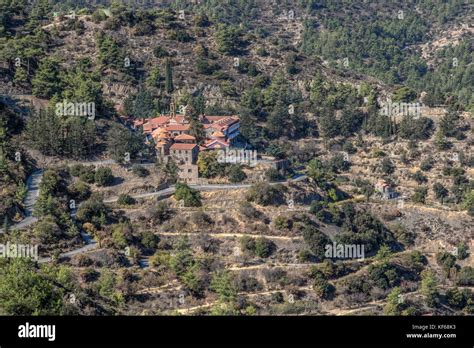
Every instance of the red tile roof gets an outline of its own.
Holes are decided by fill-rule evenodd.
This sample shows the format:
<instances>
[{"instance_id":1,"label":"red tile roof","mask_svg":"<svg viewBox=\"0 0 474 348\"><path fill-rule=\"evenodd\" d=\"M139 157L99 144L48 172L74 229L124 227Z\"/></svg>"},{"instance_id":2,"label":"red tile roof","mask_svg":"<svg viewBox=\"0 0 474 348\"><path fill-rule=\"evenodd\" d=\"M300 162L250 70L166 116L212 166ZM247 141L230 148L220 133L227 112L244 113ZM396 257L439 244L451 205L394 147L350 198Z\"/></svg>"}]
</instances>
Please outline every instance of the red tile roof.
<instances>
[{"instance_id":1,"label":"red tile roof","mask_svg":"<svg viewBox=\"0 0 474 348\"><path fill-rule=\"evenodd\" d=\"M211 125L211 129L212 128L217 131L224 131L228 128L227 126L219 125L218 123L214 123Z\"/></svg>"},{"instance_id":2,"label":"red tile roof","mask_svg":"<svg viewBox=\"0 0 474 348\"><path fill-rule=\"evenodd\" d=\"M235 117L229 116L231 117L226 117L219 120L214 123L224 126L228 126L235 123L239 121L239 119Z\"/></svg>"},{"instance_id":3,"label":"red tile roof","mask_svg":"<svg viewBox=\"0 0 474 348\"><path fill-rule=\"evenodd\" d=\"M184 125L178 124L174 125L175 124L171 125L167 125L165 128L166 131L185 131L189 129L189 125Z\"/></svg>"},{"instance_id":4,"label":"red tile roof","mask_svg":"<svg viewBox=\"0 0 474 348\"><path fill-rule=\"evenodd\" d=\"M196 144L193 144L179 143L175 143L169 148L172 150L192 150L199 145Z\"/></svg>"},{"instance_id":5,"label":"red tile roof","mask_svg":"<svg viewBox=\"0 0 474 348\"><path fill-rule=\"evenodd\" d=\"M229 142L218 139L213 139L215 140L210 140L206 142L203 146L208 149L215 148L225 148L230 146Z\"/></svg>"},{"instance_id":6,"label":"red tile roof","mask_svg":"<svg viewBox=\"0 0 474 348\"><path fill-rule=\"evenodd\" d=\"M155 128L157 127L153 127L153 125L148 123L143 125L143 130L145 133L149 133Z\"/></svg>"},{"instance_id":7,"label":"red tile roof","mask_svg":"<svg viewBox=\"0 0 474 348\"><path fill-rule=\"evenodd\" d=\"M176 122L180 124L184 124L186 120L184 115L176 115L173 117L169 117L169 120L170 122L174 119Z\"/></svg>"},{"instance_id":8,"label":"red tile roof","mask_svg":"<svg viewBox=\"0 0 474 348\"><path fill-rule=\"evenodd\" d=\"M223 118L227 117L229 116L204 116L203 119L203 121L207 121L211 123L215 122Z\"/></svg>"},{"instance_id":9,"label":"red tile roof","mask_svg":"<svg viewBox=\"0 0 474 348\"><path fill-rule=\"evenodd\" d=\"M227 129L230 126L234 124L239 122L239 119L235 117L230 116L226 116L222 118L221 118L213 123L209 126L216 130L223 131Z\"/></svg>"},{"instance_id":10,"label":"red tile roof","mask_svg":"<svg viewBox=\"0 0 474 348\"><path fill-rule=\"evenodd\" d=\"M148 120L148 123L159 126L168 123L168 122L170 118L165 116L160 116Z\"/></svg>"},{"instance_id":11,"label":"red tile roof","mask_svg":"<svg viewBox=\"0 0 474 348\"><path fill-rule=\"evenodd\" d=\"M179 128L181 126L185 125L185 117L180 115L176 115L173 119L169 116L161 116L149 119L137 120L133 123L136 127L142 125L144 132L150 132L159 127L167 126L168 127L178 127L178 128L173 128L168 130L185 130L188 128Z\"/></svg>"},{"instance_id":12,"label":"red tile roof","mask_svg":"<svg viewBox=\"0 0 474 348\"><path fill-rule=\"evenodd\" d=\"M220 131L215 131L212 135L213 138L225 138L225 135Z\"/></svg>"},{"instance_id":13,"label":"red tile roof","mask_svg":"<svg viewBox=\"0 0 474 348\"><path fill-rule=\"evenodd\" d=\"M177 136L173 139L176 140L195 140L196 138L194 136L186 134L181 134Z\"/></svg>"},{"instance_id":14,"label":"red tile roof","mask_svg":"<svg viewBox=\"0 0 474 348\"><path fill-rule=\"evenodd\" d=\"M169 138L167 131L160 127L152 131L151 134L154 139L158 138L161 139L165 139Z\"/></svg>"}]
</instances>

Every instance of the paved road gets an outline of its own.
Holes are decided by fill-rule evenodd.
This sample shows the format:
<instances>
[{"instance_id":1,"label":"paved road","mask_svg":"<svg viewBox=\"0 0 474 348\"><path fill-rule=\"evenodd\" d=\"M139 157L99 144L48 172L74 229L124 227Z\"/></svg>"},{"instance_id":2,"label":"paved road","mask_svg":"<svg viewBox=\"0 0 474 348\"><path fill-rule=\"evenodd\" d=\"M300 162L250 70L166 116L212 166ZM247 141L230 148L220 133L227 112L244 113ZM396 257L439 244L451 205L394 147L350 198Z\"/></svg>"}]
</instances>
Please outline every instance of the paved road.
<instances>
[{"instance_id":1,"label":"paved road","mask_svg":"<svg viewBox=\"0 0 474 348\"><path fill-rule=\"evenodd\" d=\"M20 229L27 227L37 221L37 218L33 216L34 207L39 196L39 188L43 175L43 170L39 169L33 172L27 179L27 194L24 201L25 211L25 218L20 222L11 226L11 228ZM81 231L81 235L87 245L80 248L61 254L60 257L69 257L95 249L98 245L96 241L89 235ZM51 261L51 258L45 258L39 259L38 262L42 263ZM0 229L0 233L3 233L3 229Z\"/></svg>"},{"instance_id":2,"label":"paved road","mask_svg":"<svg viewBox=\"0 0 474 348\"><path fill-rule=\"evenodd\" d=\"M86 244L86 245L77 249L64 253L60 254L59 258L70 257L74 256L75 255L85 253L93 250L97 248L98 246L97 242L92 239L89 235L87 235L91 240L90 244ZM45 257L47 258L42 258L38 260L38 263L46 263L51 262L51 257Z\"/></svg>"},{"instance_id":3,"label":"paved road","mask_svg":"<svg viewBox=\"0 0 474 348\"><path fill-rule=\"evenodd\" d=\"M43 170L40 169L33 172L27 180L27 185L28 191L24 202L25 206L25 219L16 224L12 225L12 228L21 229L27 227L38 220L32 215L34 207L39 195L39 187L43 174ZM71 257L75 255L85 253L95 249L98 247L97 242L89 235L81 231L81 235L87 245L65 253L60 254L59 258L67 257ZM189 185L197 190L203 191L224 190L231 190L235 189L248 188L252 186L251 184L210 184L206 185ZM132 197L136 199L158 196L169 196L175 192L175 187L174 186L155 192L133 195ZM305 180L307 175L300 175L288 181L276 182L269 183L272 185ZM100 165L114 163L110 160L103 161L91 162L90 164ZM38 259L38 263L46 263L51 261L50 257ZM115 197L104 201L105 203L109 203L117 201L119 197ZM148 263L147 260L141 260L142 267L147 267ZM0 233L4 232L0 229Z\"/></svg>"},{"instance_id":4,"label":"paved road","mask_svg":"<svg viewBox=\"0 0 474 348\"><path fill-rule=\"evenodd\" d=\"M33 216L33 212L35 204L39 196L39 186L42 179L43 174L43 170L39 169L33 172L27 179L27 189L28 189L26 197L24 201L25 211L25 218L20 222L12 225L11 228L20 229L24 228L28 226L37 221L37 218ZM3 233L3 229L0 229L0 233Z\"/></svg>"},{"instance_id":5,"label":"paved road","mask_svg":"<svg viewBox=\"0 0 474 348\"><path fill-rule=\"evenodd\" d=\"M146 193L140 194L132 195L130 196L136 199L145 198L147 198L157 196L165 196L173 194L175 190L174 186L161 190L153 192ZM105 198L104 203L112 203L117 201L119 197L111 197L113 198L106 199Z\"/></svg>"},{"instance_id":6,"label":"paved road","mask_svg":"<svg viewBox=\"0 0 474 348\"><path fill-rule=\"evenodd\" d=\"M71 257L75 255L84 253L88 252L97 248L98 246L97 242L89 235L84 232L81 232L81 235L85 241L86 245L80 248L61 254L59 258L67 257ZM243 188L247 188L251 186L251 184L243 184L221 185L216 184L212 185L190 185L195 189L204 191L207 190L229 190ZM132 196L136 199L139 198L143 198L157 196L164 196L171 195L175 190L175 186L155 192L142 194ZM140 267L145 268L149 267L147 258L140 260ZM300 181L306 179L306 175L299 175L299 176L289 181ZM52 258L48 258L39 259L38 263L43 263L50 262ZM104 200L104 202L114 202L119 198L113 198L108 200ZM283 238L285 237L272 236L272 238ZM272 184L277 184L281 182L279 182L269 183ZM286 183L287 181L280 183Z\"/></svg>"},{"instance_id":7,"label":"paved road","mask_svg":"<svg viewBox=\"0 0 474 348\"><path fill-rule=\"evenodd\" d=\"M28 191L24 202L25 206L25 218L20 222L12 225L11 228L20 229L25 228L37 221L37 218L32 215L33 213L34 207L39 195L39 185L42 179L43 174L43 170L40 169L33 172L27 180L27 185ZM247 188L251 187L251 184L208 184L206 185L191 185L189 186L195 189L201 191L228 190ZM133 198L137 199L153 197L162 197L172 195L175 191L175 187L172 186L168 188L154 192L132 195ZM302 181L308 176L304 175L299 175L290 180L279 182L272 182L271 185ZM117 201L119 197L114 197L104 200L105 203L112 203ZM91 162L91 164L99 164L111 163L110 160L103 161ZM3 233L3 229L0 229L0 233Z\"/></svg>"},{"instance_id":8,"label":"paved road","mask_svg":"<svg viewBox=\"0 0 474 348\"><path fill-rule=\"evenodd\" d=\"M199 191L204 191L227 190L232 190L246 188L250 188L253 184L207 184L203 185L188 185L191 187ZM165 189L153 192L145 193L141 194L131 195L134 199L147 198L157 196L157 197L168 196L175 192L175 186L171 186ZM308 176L300 174L292 179L286 181L276 182L271 182L270 185L283 184L294 182L298 182L304 180ZM114 197L104 200L104 203L112 203L117 201L119 197Z\"/></svg>"}]
</instances>

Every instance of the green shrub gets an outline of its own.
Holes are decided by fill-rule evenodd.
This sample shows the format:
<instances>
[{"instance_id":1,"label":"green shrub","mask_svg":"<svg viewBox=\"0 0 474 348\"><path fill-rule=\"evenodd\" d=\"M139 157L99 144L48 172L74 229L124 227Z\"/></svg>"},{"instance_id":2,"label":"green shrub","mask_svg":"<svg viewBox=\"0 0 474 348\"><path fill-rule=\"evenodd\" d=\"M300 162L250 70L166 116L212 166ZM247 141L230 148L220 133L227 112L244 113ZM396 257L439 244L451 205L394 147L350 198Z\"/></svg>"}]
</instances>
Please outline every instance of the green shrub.
<instances>
[{"instance_id":1,"label":"green shrub","mask_svg":"<svg viewBox=\"0 0 474 348\"><path fill-rule=\"evenodd\" d=\"M430 171L433 167L433 159L431 158L429 158L421 162L420 167L421 170L424 171Z\"/></svg>"},{"instance_id":2,"label":"green shrub","mask_svg":"<svg viewBox=\"0 0 474 348\"><path fill-rule=\"evenodd\" d=\"M133 240L133 236L132 234L133 230L131 226L128 224L124 223L120 223L112 226L112 237L114 244L115 248L123 249L130 245Z\"/></svg>"},{"instance_id":3,"label":"green shrub","mask_svg":"<svg viewBox=\"0 0 474 348\"><path fill-rule=\"evenodd\" d=\"M61 229L57 224L54 217L49 215L42 218L36 225L34 229L34 233L35 237L39 240L41 244L47 245L56 243L63 237L63 233Z\"/></svg>"},{"instance_id":4,"label":"green shrub","mask_svg":"<svg viewBox=\"0 0 474 348\"><path fill-rule=\"evenodd\" d=\"M269 182L274 182L283 180L284 178L278 170L274 168L270 168L265 172L265 176Z\"/></svg>"},{"instance_id":5,"label":"green shrub","mask_svg":"<svg viewBox=\"0 0 474 348\"><path fill-rule=\"evenodd\" d=\"M332 244L331 240L323 233L313 226L308 225L303 230L303 238L305 242L308 246L312 253L320 259L324 258L326 245Z\"/></svg>"},{"instance_id":6,"label":"green shrub","mask_svg":"<svg viewBox=\"0 0 474 348\"><path fill-rule=\"evenodd\" d=\"M240 241L240 245L242 252L252 254L254 254L255 248L255 239L249 236L243 236Z\"/></svg>"},{"instance_id":7,"label":"green shrub","mask_svg":"<svg viewBox=\"0 0 474 348\"><path fill-rule=\"evenodd\" d=\"M70 194L73 198L81 201L89 198L91 194L91 191L89 185L81 181L79 181L70 185L69 184L68 190Z\"/></svg>"},{"instance_id":8,"label":"green shrub","mask_svg":"<svg viewBox=\"0 0 474 348\"><path fill-rule=\"evenodd\" d=\"M75 177L79 177L82 172L84 172L84 170L85 166L81 164L76 164L69 167L69 171L70 175L74 176Z\"/></svg>"},{"instance_id":9,"label":"green shrub","mask_svg":"<svg viewBox=\"0 0 474 348\"><path fill-rule=\"evenodd\" d=\"M163 49L161 46L157 46L153 49L153 53L156 58L164 58L168 56L169 55L167 50Z\"/></svg>"},{"instance_id":10,"label":"green shrub","mask_svg":"<svg viewBox=\"0 0 474 348\"><path fill-rule=\"evenodd\" d=\"M244 216L249 219L257 219L261 217L262 213L253 206L250 202L245 201L240 204L239 209L240 214Z\"/></svg>"},{"instance_id":11,"label":"green shrub","mask_svg":"<svg viewBox=\"0 0 474 348\"><path fill-rule=\"evenodd\" d=\"M287 189L282 185L270 185L267 183L257 183L250 188L247 194L247 200L252 202L253 201L258 204L266 206L269 205L281 205L285 203L284 193Z\"/></svg>"},{"instance_id":12,"label":"green shrub","mask_svg":"<svg viewBox=\"0 0 474 348\"><path fill-rule=\"evenodd\" d=\"M186 207L198 207L202 205L201 201L201 197L200 193L196 190L191 188L186 184L182 183L177 183L176 185L176 189L174 194L174 198L179 201L183 200L185 208Z\"/></svg>"},{"instance_id":13,"label":"green shrub","mask_svg":"<svg viewBox=\"0 0 474 348\"><path fill-rule=\"evenodd\" d=\"M232 183L236 183L241 182L247 178L247 176L243 170L242 169L240 165L231 165L228 170L227 173L229 180Z\"/></svg>"},{"instance_id":14,"label":"green shrub","mask_svg":"<svg viewBox=\"0 0 474 348\"><path fill-rule=\"evenodd\" d=\"M457 284L463 286L474 286L474 268L469 266L468 266L460 268L462 269L457 273Z\"/></svg>"},{"instance_id":15,"label":"green shrub","mask_svg":"<svg viewBox=\"0 0 474 348\"><path fill-rule=\"evenodd\" d=\"M203 59L199 59L197 62L196 66L198 73L205 75L212 75L212 74L220 69L220 66L217 64L212 64L207 61L208 60Z\"/></svg>"},{"instance_id":16,"label":"green shrub","mask_svg":"<svg viewBox=\"0 0 474 348\"><path fill-rule=\"evenodd\" d=\"M101 167L96 170L94 178L95 183L99 186L106 186L110 185L113 181L113 177L111 168L106 167Z\"/></svg>"},{"instance_id":17,"label":"green shrub","mask_svg":"<svg viewBox=\"0 0 474 348\"><path fill-rule=\"evenodd\" d=\"M160 224L167 220L171 217L173 212L169 207L169 205L165 202L160 202L155 206L148 210L150 217L151 221L155 223Z\"/></svg>"},{"instance_id":18,"label":"green shrub","mask_svg":"<svg viewBox=\"0 0 474 348\"><path fill-rule=\"evenodd\" d=\"M260 47L256 50L257 55L262 56L260 57L265 57L269 55L269 53L264 49L266 48Z\"/></svg>"},{"instance_id":19,"label":"green shrub","mask_svg":"<svg viewBox=\"0 0 474 348\"><path fill-rule=\"evenodd\" d=\"M446 291L446 299L449 305L456 308L461 309L465 307L467 301L466 294L458 289L459 288L451 288Z\"/></svg>"},{"instance_id":20,"label":"green shrub","mask_svg":"<svg viewBox=\"0 0 474 348\"><path fill-rule=\"evenodd\" d=\"M417 203L421 203L424 204L425 202L428 191L429 190L425 187L417 187L416 189L415 187L415 192L412 197L413 202Z\"/></svg>"},{"instance_id":21,"label":"green shrub","mask_svg":"<svg viewBox=\"0 0 474 348\"><path fill-rule=\"evenodd\" d=\"M279 230L291 229L292 225L292 220L287 217L279 215L274 220L275 229L276 228Z\"/></svg>"},{"instance_id":22,"label":"green shrub","mask_svg":"<svg viewBox=\"0 0 474 348\"><path fill-rule=\"evenodd\" d=\"M82 223L91 222L97 227L105 225L107 221L107 217L109 210L103 202L101 198L95 197L94 195L82 204L79 208L76 216L78 221Z\"/></svg>"},{"instance_id":23,"label":"green shrub","mask_svg":"<svg viewBox=\"0 0 474 348\"><path fill-rule=\"evenodd\" d=\"M90 184L94 183L95 179L95 170L94 166L89 166L85 167L85 165L82 169L82 170L79 175L79 178L83 181L89 184Z\"/></svg>"},{"instance_id":24,"label":"green shrub","mask_svg":"<svg viewBox=\"0 0 474 348\"><path fill-rule=\"evenodd\" d=\"M320 272L316 272L313 276L313 289L318 297L322 299L326 299L330 297L330 296L334 291L335 290L333 286L329 283L325 276Z\"/></svg>"},{"instance_id":25,"label":"green shrub","mask_svg":"<svg viewBox=\"0 0 474 348\"><path fill-rule=\"evenodd\" d=\"M413 179L420 185L428 181L427 178L422 172L418 170L413 176Z\"/></svg>"},{"instance_id":26,"label":"green shrub","mask_svg":"<svg viewBox=\"0 0 474 348\"><path fill-rule=\"evenodd\" d=\"M136 200L132 197L130 195L124 194L120 194L118 198L117 203L121 205L132 205L136 203Z\"/></svg>"},{"instance_id":27,"label":"green shrub","mask_svg":"<svg viewBox=\"0 0 474 348\"><path fill-rule=\"evenodd\" d=\"M143 246L144 247L148 249L155 249L157 246L160 240L160 238L152 232L150 231L145 231L141 233L140 237L140 241Z\"/></svg>"},{"instance_id":28,"label":"green shrub","mask_svg":"<svg viewBox=\"0 0 474 348\"><path fill-rule=\"evenodd\" d=\"M203 228L210 227L214 222L211 217L207 214L203 212L196 212L192 214L191 218L192 222L196 224L198 227Z\"/></svg>"},{"instance_id":29,"label":"green shrub","mask_svg":"<svg viewBox=\"0 0 474 348\"><path fill-rule=\"evenodd\" d=\"M462 242L457 246L457 258L460 260L462 260L468 257L469 255L469 251L468 253L469 248L467 247L466 243Z\"/></svg>"},{"instance_id":30,"label":"green shrub","mask_svg":"<svg viewBox=\"0 0 474 348\"><path fill-rule=\"evenodd\" d=\"M437 253L436 258L437 264L442 267L445 272L449 274L450 269L455 266L456 261L456 257L453 255L447 252L443 252L441 253Z\"/></svg>"},{"instance_id":31,"label":"green shrub","mask_svg":"<svg viewBox=\"0 0 474 348\"><path fill-rule=\"evenodd\" d=\"M142 178L148 176L150 173L146 168L138 164L134 164L132 168L132 173L137 176Z\"/></svg>"},{"instance_id":32,"label":"green shrub","mask_svg":"<svg viewBox=\"0 0 474 348\"><path fill-rule=\"evenodd\" d=\"M255 244L255 253L258 257L265 258L269 257L274 251L276 249L276 245L270 240L264 237L260 237L256 239Z\"/></svg>"}]
</instances>

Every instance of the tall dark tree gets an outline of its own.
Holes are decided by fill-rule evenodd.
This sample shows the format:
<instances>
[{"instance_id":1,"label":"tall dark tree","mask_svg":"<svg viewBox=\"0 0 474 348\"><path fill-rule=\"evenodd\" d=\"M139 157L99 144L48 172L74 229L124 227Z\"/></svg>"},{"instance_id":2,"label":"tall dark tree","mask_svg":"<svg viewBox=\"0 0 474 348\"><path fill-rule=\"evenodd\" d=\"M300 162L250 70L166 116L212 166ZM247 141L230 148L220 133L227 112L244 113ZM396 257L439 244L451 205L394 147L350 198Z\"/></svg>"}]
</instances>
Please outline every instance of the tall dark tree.
<instances>
[{"instance_id":1,"label":"tall dark tree","mask_svg":"<svg viewBox=\"0 0 474 348\"><path fill-rule=\"evenodd\" d=\"M118 70L123 70L126 66L125 54L123 52L116 41L110 36L102 33L99 33L96 38L96 42L98 47L99 53L99 59L102 64L111 68Z\"/></svg>"},{"instance_id":2,"label":"tall dark tree","mask_svg":"<svg viewBox=\"0 0 474 348\"><path fill-rule=\"evenodd\" d=\"M32 81L33 90L33 94L38 97L46 98L50 98L56 94L59 94L61 90L61 83L60 76L59 61L54 58L45 58L39 67L37 71L35 76Z\"/></svg>"},{"instance_id":3,"label":"tall dark tree","mask_svg":"<svg viewBox=\"0 0 474 348\"><path fill-rule=\"evenodd\" d=\"M204 128L201 122L194 120L196 119L191 119L190 124L189 130L189 134L195 137L198 144L202 144L202 143L206 138L206 133Z\"/></svg>"},{"instance_id":4,"label":"tall dark tree","mask_svg":"<svg viewBox=\"0 0 474 348\"><path fill-rule=\"evenodd\" d=\"M217 43L219 52L229 55L235 55L239 53L240 46L242 45L241 32L239 28L226 25L227 24L220 24L215 34L215 38Z\"/></svg>"},{"instance_id":5,"label":"tall dark tree","mask_svg":"<svg viewBox=\"0 0 474 348\"><path fill-rule=\"evenodd\" d=\"M174 91L173 76L172 68L172 64L170 59L167 59L166 61L165 74L165 85L166 91L169 95L170 94Z\"/></svg>"},{"instance_id":6,"label":"tall dark tree","mask_svg":"<svg viewBox=\"0 0 474 348\"><path fill-rule=\"evenodd\" d=\"M459 114L457 111L450 109L441 119L439 125L439 130L444 136L448 137L452 137L456 136L457 132L458 132L457 125L459 118Z\"/></svg>"},{"instance_id":7,"label":"tall dark tree","mask_svg":"<svg viewBox=\"0 0 474 348\"><path fill-rule=\"evenodd\" d=\"M338 128L336 120L334 116L334 112L331 110L324 110L320 116L318 125L321 136L327 141L332 138L338 135Z\"/></svg>"},{"instance_id":8,"label":"tall dark tree","mask_svg":"<svg viewBox=\"0 0 474 348\"><path fill-rule=\"evenodd\" d=\"M148 90L141 90L135 97L127 101L126 108L126 112L130 115L137 119L142 118L147 118L155 116L158 111L156 104L152 95Z\"/></svg>"},{"instance_id":9,"label":"tall dark tree","mask_svg":"<svg viewBox=\"0 0 474 348\"><path fill-rule=\"evenodd\" d=\"M31 116L28 121L26 130L26 134L31 146L45 155L57 155L61 153L62 149L62 129L60 119L50 110L40 110L39 112L32 115Z\"/></svg>"},{"instance_id":10,"label":"tall dark tree","mask_svg":"<svg viewBox=\"0 0 474 348\"><path fill-rule=\"evenodd\" d=\"M283 135L284 135L288 118L289 117L287 108L283 104L282 102L278 102L270 114L267 119L267 127L269 131L270 135L273 139L278 138Z\"/></svg>"},{"instance_id":11,"label":"tall dark tree","mask_svg":"<svg viewBox=\"0 0 474 348\"><path fill-rule=\"evenodd\" d=\"M122 126L116 125L109 130L108 135L107 146L107 150L110 156L115 160L121 163L127 162L137 157L138 153L142 150L144 146L140 136Z\"/></svg>"},{"instance_id":12,"label":"tall dark tree","mask_svg":"<svg viewBox=\"0 0 474 348\"><path fill-rule=\"evenodd\" d=\"M96 132L95 123L86 117L70 116L72 117L64 117L56 115L50 108L46 110L41 110L29 118L26 130L27 139L31 147L46 155L64 156L74 158L83 158L93 153L96 143Z\"/></svg>"}]
</instances>

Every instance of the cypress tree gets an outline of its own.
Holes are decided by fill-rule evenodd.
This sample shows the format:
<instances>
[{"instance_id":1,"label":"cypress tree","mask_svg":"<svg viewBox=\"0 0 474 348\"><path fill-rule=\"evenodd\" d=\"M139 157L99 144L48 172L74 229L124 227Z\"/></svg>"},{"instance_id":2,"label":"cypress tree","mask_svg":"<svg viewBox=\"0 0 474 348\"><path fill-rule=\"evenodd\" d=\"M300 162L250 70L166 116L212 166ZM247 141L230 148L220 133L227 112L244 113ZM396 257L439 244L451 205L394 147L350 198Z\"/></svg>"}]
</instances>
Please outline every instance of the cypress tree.
<instances>
[{"instance_id":1,"label":"cypress tree","mask_svg":"<svg viewBox=\"0 0 474 348\"><path fill-rule=\"evenodd\" d=\"M174 88L173 84L172 67L171 62L168 58L166 61L166 64L165 83L167 93L170 94L173 92Z\"/></svg>"}]
</instances>

